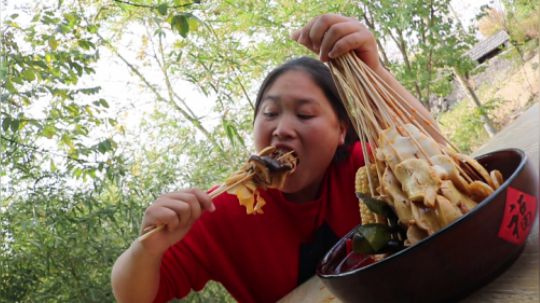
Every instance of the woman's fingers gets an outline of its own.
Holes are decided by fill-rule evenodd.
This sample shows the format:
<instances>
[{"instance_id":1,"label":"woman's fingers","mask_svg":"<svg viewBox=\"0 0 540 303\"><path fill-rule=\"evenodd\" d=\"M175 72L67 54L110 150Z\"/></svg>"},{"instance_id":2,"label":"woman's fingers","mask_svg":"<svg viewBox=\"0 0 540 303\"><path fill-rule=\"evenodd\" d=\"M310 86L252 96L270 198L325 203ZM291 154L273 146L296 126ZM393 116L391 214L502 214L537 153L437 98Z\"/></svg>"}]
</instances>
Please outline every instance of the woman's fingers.
<instances>
[{"instance_id":1,"label":"woman's fingers","mask_svg":"<svg viewBox=\"0 0 540 303\"><path fill-rule=\"evenodd\" d=\"M180 192L174 192L165 194L161 196L150 206L146 209L144 226L153 225L167 225L169 229L175 229L179 227L186 227L191 225L194 221L200 217L203 209L210 211L215 210L215 207L208 195L202 191L193 189Z\"/></svg>"},{"instance_id":2,"label":"woman's fingers","mask_svg":"<svg viewBox=\"0 0 540 303\"><path fill-rule=\"evenodd\" d=\"M340 15L332 14L327 14L316 17L311 24L307 28L309 34L309 38L312 44L312 49L319 54L324 38L328 38L328 36L335 36L337 33L339 36L339 31L337 32L331 30L337 25L346 22L350 21L349 18L344 17ZM338 37L331 37L334 41L340 38Z\"/></svg>"},{"instance_id":3,"label":"woman's fingers","mask_svg":"<svg viewBox=\"0 0 540 303\"><path fill-rule=\"evenodd\" d=\"M201 208L210 211L214 211L215 207L211 199L208 194L198 189L187 189L187 190L176 192L167 193L162 197L169 197L181 201L185 199L189 199L190 201L194 201L194 198L201 206Z\"/></svg>"},{"instance_id":4,"label":"woman's fingers","mask_svg":"<svg viewBox=\"0 0 540 303\"><path fill-rule=\"evenodd\" d=\"M145 226L144 231L148 225L156 226L163 225L167 225L169 229L175 229L179 224L182 216L181 214L186 212L190 212L189 207L186 203L164 197L160 197L159 199L155 201L152 205L148 207L145 213L143 225ZM185 221L186 214L184 214L183 216Z\"/></svg>"},{"instance_id":5,"label":"woman's fingers","mask_svg":"<svg viewBox=\"0 0 540 303\"><path fill-rule=\"evenodd\" d=\"M305 46L309 49L319 54L321 61L327 61L353 51L367 64L375 70L379 65L376 41L372 34L361 22L356 19L334 14L327 14L316 17L305 26L291 35L292 39Z\"/></svg>"},{"instance_id":6,"label":"woman's fingers","mask_svg":"<svg viewBox=\"0 0 540 303\"><path fill-rule=\"evenodd\" d=\"M191 189L191 192L196 196L202 207L204 209L211 212L215 211L215 206L212 201L212 200L208 194L198 189Z\"/></svg>"},{"instance_id":7,"label":"woman's fingers","mask_svg":"<svg viewBox=\"0 0 540 303\"><path fill-rule=\"evenodd\" d=\"M323 39L328 31L334 24L349 21L349 18L334 14L326 14L314 18L306 25L302 28L294 32L291 36L292 39L305 46L309 49L317 53L319 53Z\"/></svg>"},{"instance_id":8,"label":"woman's fingers","mask_svg":"<svg viewBox=\"0 0 540 303\"><path fill-rule=\"evenodd\" d=\"M358 22L352 22L348 21L335 24L333 26L329 27L321 42L320 52L321 60L326 61L344 54L360 46L362 42L353 40L361 36L355 35L360 32L362 25Z\"/></svg>"},{"instance_id":9,"label":"woman's fingers","mask_svg":"<svg viewBox=\"0 0 540 303\"><path fill-rule=\"evenodd\" d=\"M344 37L335 44L332 50L328 54L329 58L335 58L340 56L352 50L354 50L358 57L368 65L374 69L380 64L377 47L373 36L371 32L367 31L354 32L349 35Z\"/></svg>"}]
</instances>

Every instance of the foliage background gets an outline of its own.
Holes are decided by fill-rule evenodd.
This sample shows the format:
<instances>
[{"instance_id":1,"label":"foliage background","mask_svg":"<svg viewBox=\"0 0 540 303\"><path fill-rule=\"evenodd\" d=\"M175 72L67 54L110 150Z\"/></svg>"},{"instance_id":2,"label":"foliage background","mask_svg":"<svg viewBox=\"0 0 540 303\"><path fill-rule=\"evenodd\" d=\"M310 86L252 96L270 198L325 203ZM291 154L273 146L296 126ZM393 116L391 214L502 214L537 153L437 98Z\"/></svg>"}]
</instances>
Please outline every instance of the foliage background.
<instances>
[{"instance_id":1,"label":"foliage background","mask_svg":"<svg viewBox=\"0 0 540 303\"><path fill-rule=\"evenodd\" d=\"M111 267L115 259L136 238L144 208L161 193L184 187L208 188L222 180L242 162L252 149L251 132L253 104L258 85L267 71L291 57L311 54L288 39L291 30L299 27L319 13L334 12L357 17L370 27L377 37L383 61L412 92L428 106L431 95L448 95L452 68L474 73L474 65L460 56L475 40L472 28L461 28L452 16L448 0L427 2L415 0L401 1L399 6L393 1L361 3L346 1L284 1L92 0L31 1L10 15L2 13L0 71L1 88L0 127L1 162L0 167L0 302L113 302L109 281ZM538 4L533 1L505 1L507 27L517 48L539 38L526 29L537 20ZM124 80L112 85L126 97L107 96L101 88L111 84L101 82L95 73L111 60L115 62L115 76ZM218 284L210 283L203 292L190 295L185 302L233 301ZM474 137L483 130L477 114L465 115ZM456 133L455 138L467 137L469 133Z\"/></svg>"}]
</instances>

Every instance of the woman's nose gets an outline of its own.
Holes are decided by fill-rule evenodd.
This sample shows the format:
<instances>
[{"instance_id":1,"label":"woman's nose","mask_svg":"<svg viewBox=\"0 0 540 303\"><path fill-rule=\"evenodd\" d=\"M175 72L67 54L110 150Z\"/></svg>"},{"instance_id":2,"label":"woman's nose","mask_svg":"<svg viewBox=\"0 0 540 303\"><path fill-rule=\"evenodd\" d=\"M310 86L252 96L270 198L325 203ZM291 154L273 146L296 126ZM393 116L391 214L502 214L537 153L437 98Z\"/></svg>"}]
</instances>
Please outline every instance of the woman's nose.
<instances>
[{"instance_id":1,"label":"woman's nose","mask_svg":"<svg viewBox=\"0 0 540 303\"><path fill-rule=\"evenodd\" d=\"M294 129L294 119L288 115L282 115L277 122L276 126L273 132L273 136L274 136L281 139L294 137L295 132Z\"/></svg>"}]
</instances>

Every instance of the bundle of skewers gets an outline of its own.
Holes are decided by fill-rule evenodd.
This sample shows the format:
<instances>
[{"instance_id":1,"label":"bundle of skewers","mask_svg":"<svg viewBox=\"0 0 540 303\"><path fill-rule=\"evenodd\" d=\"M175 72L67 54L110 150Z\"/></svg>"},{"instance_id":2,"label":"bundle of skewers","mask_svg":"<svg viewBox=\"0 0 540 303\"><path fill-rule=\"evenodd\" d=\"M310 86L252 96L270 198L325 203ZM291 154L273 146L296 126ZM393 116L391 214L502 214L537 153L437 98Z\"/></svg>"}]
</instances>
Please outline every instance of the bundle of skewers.
<instances>
[{"instance_id":1,"label":"bundle of skewers","mask_svg":"<svg viewBox=\"0 0 540 303\"><path fill-rule=\"evenodd\" d=\"M280 189L284 186L287 176L295 171L298 161L294 151L284 151L277 149L273 146L268 146L255 155L251 155L246 163L237 171L229 177L218 187L209 193L210 198L212 199L226 192L237 196L240 205L245 206L247 215L254 214L263 214L262 208L266 203L260 194L259 190L263 189L272 188ZM139 241L143 241L152 235L165 228L165 225L160 225L144 231L143 235L139 237Z\"/></svg>"},{"instance_id":2,"label":"bundle of skewers","mask_svg":"<svg viewBox=\"0 0 540 303\"><path fill-rule=\"evenodd\" d=\"M500 186L503 181L501 173L496 170L489 172L474 159L459 152L440 132L437 127L418 112L371 69L353 54L348 54L331 61L330 68L341 97L353 126L361 141L366 165L357 171L356 186L362 224L354 235L351 247L358 252L372 254L386 253L416 243L446 226L468 212Z\"/></svg>"}]
</instances>

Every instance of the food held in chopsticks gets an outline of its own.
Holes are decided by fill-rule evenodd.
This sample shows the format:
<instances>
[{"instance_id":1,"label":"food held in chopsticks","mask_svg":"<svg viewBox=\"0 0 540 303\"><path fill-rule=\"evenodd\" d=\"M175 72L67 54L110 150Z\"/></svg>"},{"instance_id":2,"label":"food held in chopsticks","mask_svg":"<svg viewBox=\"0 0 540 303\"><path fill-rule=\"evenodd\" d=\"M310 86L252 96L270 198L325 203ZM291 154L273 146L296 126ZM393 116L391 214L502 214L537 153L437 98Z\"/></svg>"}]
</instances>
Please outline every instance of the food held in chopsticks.
<instances>
[{"instance_id":1,"label":"food held in chopsticks","mask_svg":"<svg viewBox=\"0 0 540 303\"><path fill-rule=\"evenodd\" d=\"M242 168L226 179L224 183L209 194L212 199L225 192L236 195L240 204L246 207L247 214L263 214L262 207L266 203L260 195L258 189L275 188L279 189L283 187L286 177L294 171L298 162L298 159L293 151L282 151L273 146L268 146L261 151L258 155L252 155L247 163ZM164 228L164 225L160 225L150 230L139 237L139 241L142 241Z\"/></svg>"},{"instance_id":2,"label":"food held in chopsticks","mask_svg":"<svg viewBox=\"0 0 540 303\"><path fill-rule=\"evenodd\" d=\"M459 152L439 131L433 124L422 116L406 101L353 54L348 54L331 61L330 67L340 94L353 126L361 139L366 165L357 171L356 190L359 198L362 224L353 238L353 247L358 252L370 254L391 252L396 246L396 242L406 245L411 245L436 232L468 212L500 186L503 182L501 173L496 170L489 172L474 159Z\"/></svg>"},{"instance_id":3,"label":"food held in chopsticks","mask_svg":"<svg viewBox=\"0 0 540 303\"><path fill-rule=\"evenodd\" d=\"M283 187L287 176L295 170L298 160L293 151L286 151L279 150L272 146L269 146L261 151L258 155L254 155L250 156L249 161L239 170L226 180L224 186L234 185L239 180L246 180L231 187L227 192L237 196L240 204L246 207L246 214L263 214L262 208L266 203L259 193L258 189L275 188L279 189ZM248 176L252 177L246 178Z\"/></svg>"}]
</instances>

